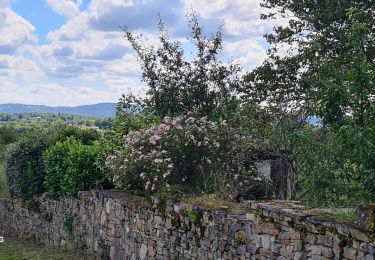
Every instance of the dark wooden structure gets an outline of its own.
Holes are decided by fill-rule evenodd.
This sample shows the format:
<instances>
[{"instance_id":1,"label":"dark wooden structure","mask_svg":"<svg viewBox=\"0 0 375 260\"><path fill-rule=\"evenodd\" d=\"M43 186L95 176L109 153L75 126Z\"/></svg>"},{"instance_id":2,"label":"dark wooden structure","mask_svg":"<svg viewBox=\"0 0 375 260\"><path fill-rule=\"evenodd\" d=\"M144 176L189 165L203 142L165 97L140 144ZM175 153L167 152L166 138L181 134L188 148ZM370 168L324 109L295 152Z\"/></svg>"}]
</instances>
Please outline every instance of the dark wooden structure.
<instances>
[{"instance_id":1,"label":"dark wooden structure","mask_svg":"<svg viewBox=\"0 0 375 260\"><path fill-rule=\"evenodd\" d=\"M274 195L276 199L291 199L292 189L291 180L292 166L290 152L286 151L278 151L254 149L249 152L249 159L259 166L258 168L260 172L268 178L273 184L275 189L275 193Z\"/></svg>"}]
</instances>

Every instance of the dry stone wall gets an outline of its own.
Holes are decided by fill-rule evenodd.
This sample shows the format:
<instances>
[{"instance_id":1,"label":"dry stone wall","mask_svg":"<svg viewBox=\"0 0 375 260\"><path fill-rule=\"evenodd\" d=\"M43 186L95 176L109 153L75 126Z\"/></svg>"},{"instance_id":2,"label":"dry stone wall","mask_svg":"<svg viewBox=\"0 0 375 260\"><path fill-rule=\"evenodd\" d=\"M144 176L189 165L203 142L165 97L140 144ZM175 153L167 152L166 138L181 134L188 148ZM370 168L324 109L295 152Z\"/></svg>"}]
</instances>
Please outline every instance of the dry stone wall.
<instances>
[{"instance_id":1,"label":"dry stone wall","mask_svg":"<svg viewBox=\"0 0 375 260\"><path fill-rule=\"evenodd\" d=\"M218 210L208 209L184 203L154 199L150 202L127 194L113 191L80 192L78 198L53 198L46 195L31 202L14 199L0 199L0 236L15 237L32 240L48 245L84 249L89 251L95 259L271 259L358 259L373 260L375 252L375 234L365 227L359 228L353 225L339 224L313 215L298 204L290 202L250 202L243 204L240 210L233 212L224 207Z\"/></svg>"}]
</instances>

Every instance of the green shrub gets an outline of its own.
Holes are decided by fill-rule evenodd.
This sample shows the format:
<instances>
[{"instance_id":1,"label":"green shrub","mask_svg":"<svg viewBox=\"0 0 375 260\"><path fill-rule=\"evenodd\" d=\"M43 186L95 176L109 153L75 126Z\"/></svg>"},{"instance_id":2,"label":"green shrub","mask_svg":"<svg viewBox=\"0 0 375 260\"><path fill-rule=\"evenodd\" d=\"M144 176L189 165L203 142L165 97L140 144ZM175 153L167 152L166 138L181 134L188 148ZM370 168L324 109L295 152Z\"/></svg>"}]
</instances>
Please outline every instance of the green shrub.
<instances>
[{"instance_id":1,"label":"green shrub","mask_svg":"<svg viewBox=\"0 0 375 260\"><path fill-rule=\"evenodd\" d=\"M247 146L248 142L239 135L233 134L232 130L225 121L218 123L213 122L205 118L196 118L191 115L186 115L172 119L167 116L162 124L154 124L150 128L131 132L125 136L125 143L111 155L107 159L107 165L110 169L110 175L117 188L128 190L150 193L172 191L172 187L179 187L190 192L201 192L210 193L218 191L223 192L223 189L234 188L241 185L245 186L249 178L255 177L256 173L253 168L245 166L239 162L239 153L243 153L242 146ZM235 185L227 185L231 182Z\"/></svg>"},{"instance_id":2,"label":"green shrub","mask_svg":"<svg viewBox=\"0 0 375 260\"><path fill-rule=\"evenodd\" d=\"M95 163L98 157L100 149L100 144L96 141L90 145L86 145L78 141L71 137L68 138L68 139L62 142L58 142L47 150L44 154L44 163L46 172L45 185L48 191L52 192L59 195L75 196L79 191L87 190L101 185L104 181L104 177L96 166Z\"/></svg>"},{"instance_id":3,"label":"green shrub","mask_svg":"<svg viewBox=\"0 0 375 260\"><path fill-rule=\"evenodd\" d=\"M1 127L0 128L0 146L9 144L16 141L18 136L17 132L11 128L3 126Z\"/></svg>"},{"instance_id":4,"label":"green shrub","mask_svg":"<svg viewBox=\"0 0 375 260\"><path fill-rule=\"evenodd\" d=\"M52 144L54 144L58 142L62 142L66 140L71 137L84 144L89 145L96 141L100 139L100 134L98 131L91 129L82 129L74 126L71 126L63 128L54 134L52 138Z\"/></svg>"},{"instance_id":5,"label":"green shrub","mask_svg":"<svg viewBox=\"0 0 375 260\"><path fill-rule=\"evenodd\" d=\"M31 197L39 194L45 191L43 183L45 174L43 162L43 153L49 144L49 137L43 133L29 132L20 138L20 140L10 145L7 150L5 155L6 167L6 173L9 192L12 197Z\"/></svg>"}]
</instances>

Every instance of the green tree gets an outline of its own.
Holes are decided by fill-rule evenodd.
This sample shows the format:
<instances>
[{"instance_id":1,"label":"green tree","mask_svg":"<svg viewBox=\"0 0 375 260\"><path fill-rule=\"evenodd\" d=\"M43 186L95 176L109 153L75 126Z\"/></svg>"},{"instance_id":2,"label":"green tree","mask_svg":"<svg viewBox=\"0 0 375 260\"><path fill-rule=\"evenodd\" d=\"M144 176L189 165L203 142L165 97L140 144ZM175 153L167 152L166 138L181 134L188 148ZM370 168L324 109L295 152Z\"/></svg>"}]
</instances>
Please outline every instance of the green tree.
<instances>
[{"instance_id":1,"label":"green tree","mask_svg":"<svg viewBox=\"0 0 375 260\"><path fill-rule=\"evenodd\" d=\"M339 127L349 122L364 126L374 121L375 69L374 65L375 59L375 15L374 4L370 1L354 1L338 0L310 1L296 0L292 1L276 0L265 0L264 7L280 11L262 15L266 19L271 19L281 15L290 18L289 25L275 28L266 38L271 45L268 58L263 65L247 75L246 80L249 83L244 90L252 99L288 110L298 110L305 114L319 116L325 124ZM281 45L291 47L286 53L280 50Z\"/></svg>"},{"instance_id":2,"label":"green tree","mask_svg":"<svg viewBox=\"0 0 375 260\"><path fill-rule=\"evenodd\" d=\"M215 35L211 37L207 37L203 35L203 27L199 25L197 18L193 13L188 20L191 33L189 40L192 42L196 49L191 60L187 60L183 49L180 42L171 40L163 22L159 19L159 43L158 47L148 46L141 40L141 37L134 34L124 27L125 35L126 39L130 42L137 56L142 68L142 80L147 83L149 88L147 96L144 100L146 106L159 116L163 117L168 115L172 116L176 116L189 111L193 111L202 116L219 117L226 113L226 110L237 104L237 91L239 66L232 64L225 64L219 58L222 48L222 29L221 25Z\"/></svg>"},{"instance_id":3,"label":"green tree","mask_svg":"<svg viewBox=\"0 0 375 260\"><path fill-rule=\"evenodd\" d=\"M370 1L356 1L334 0L312 1L295 0L291 1L279 0L266 0L263 5L271 11L263 16L264 19L272 19L281 16L290 18L288 25L276 27L266 38L271 45L268 57L262 65L246 75L243 91L249 99L256 102L300 117L317 116L322 120L323 126L312 127L308 125L296 129L287 139L294 155L296 183L299 198L315 205L330 204L352 204L374 200L375 174L375 166L373 162L375 129L374 124L375 108L374 103L375 87L375 5ZM290 47L285 51L286 46Z\"/></svg>"}]
</instances>

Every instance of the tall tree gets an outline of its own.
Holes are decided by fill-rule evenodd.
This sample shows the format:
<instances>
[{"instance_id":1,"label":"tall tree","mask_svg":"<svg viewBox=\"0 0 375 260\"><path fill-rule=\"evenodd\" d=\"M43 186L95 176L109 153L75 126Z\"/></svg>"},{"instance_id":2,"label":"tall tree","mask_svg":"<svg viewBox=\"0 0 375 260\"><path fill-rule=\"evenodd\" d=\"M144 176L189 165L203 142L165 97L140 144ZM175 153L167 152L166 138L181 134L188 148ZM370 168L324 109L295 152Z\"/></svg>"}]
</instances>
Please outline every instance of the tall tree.
<instances>
[{"instance_id":1,"label":"tall tree","mask_svg":"<svg viewBox=\"0 0 375 260\"><path fill-rule=\"evenodd\" d=\"M288 25L275 28L266 38L271 45L268 58L263 65L251 72L246 77L247 85L245 91L252 99L289 110L299 111L309 115L316 115L322 118L325 124L339 127L349 122L362 126L370 123L374 120L375 74L375 6L373 1L369 0L316 0L312 1L300 0L265 0L263 6L269 9L270 13L263 15L263 19L273 19L280 15L290 18ZM285 52L285 46L289 46L289 50Z\"/></svg>"},{"instance_id":2,"label":"tall tree","mask_svg":"<svg viewBox=\"0 0 375 260\"><path fill-rule=\"evenodd\" d=\"M189 111L193 111L203 116L215 117L221 114L237 100L236 89L238 81L238 73L240 69L238 65L224 63L220 60L220 56L222 49L222 27L219 27L215 35L211 37L207 37L203 35L203 28L198 22L196 15L192 14L188 17L189 27L191 34L189 39L197 49L191 60L186 58L185 54L180 42L171 40L166 29L164 24L160 18L158 26L159 30L159 36L158 38L160 43L157 47L149 46L141 40L141 35L136 35L124 27L125 35L126 39L130 42L137 56L142 68L142 79L148 86L147 98L144 100L147 107L151 108L157 115L162 116L170 115L174 116Z\"/></svg>"}]
</instances>

